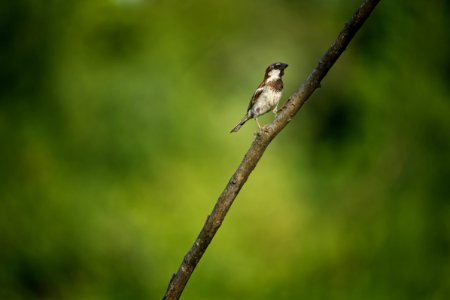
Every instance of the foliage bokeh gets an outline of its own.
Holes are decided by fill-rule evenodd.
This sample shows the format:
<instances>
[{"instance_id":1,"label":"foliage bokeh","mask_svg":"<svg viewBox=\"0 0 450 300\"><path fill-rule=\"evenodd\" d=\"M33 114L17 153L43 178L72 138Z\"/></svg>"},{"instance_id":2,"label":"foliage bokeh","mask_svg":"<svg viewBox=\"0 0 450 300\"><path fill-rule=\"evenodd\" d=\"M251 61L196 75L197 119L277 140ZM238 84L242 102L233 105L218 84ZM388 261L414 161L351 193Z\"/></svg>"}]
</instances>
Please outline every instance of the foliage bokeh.
<instances>
[{"instance_id":1,"label":"foliage bokeh","mask_svg":"<svg viewBox=\"0 0 450 300\"><path fill-rule=\"evenodd\" d=\"M280 60L289 63L285 78L285 96L291 94L301 83L356 8L358 1L317 0L311 1L172 1L142 0L50 1L14 0L0 3L0 266L0 299L159 299L227 181L250 144L257 126L250 121L237 135L228 133L244 112L252 92L261 79L265 65ZM448 299L450 293L450 183L450 57L450 4L441 0L417 1L382 1L323 83L321 88L269 148L239 196L221 229L189 282L183 299Z\"/></svg>"}]
</instances>

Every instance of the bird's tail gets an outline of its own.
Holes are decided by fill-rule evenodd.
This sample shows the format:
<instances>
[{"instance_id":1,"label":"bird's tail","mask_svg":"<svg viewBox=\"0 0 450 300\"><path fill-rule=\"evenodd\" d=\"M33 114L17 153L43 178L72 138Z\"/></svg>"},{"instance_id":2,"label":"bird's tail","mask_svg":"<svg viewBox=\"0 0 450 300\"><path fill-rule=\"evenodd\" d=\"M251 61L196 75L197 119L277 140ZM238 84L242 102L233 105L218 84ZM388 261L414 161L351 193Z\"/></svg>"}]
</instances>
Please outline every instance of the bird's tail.
<instances>
[{"instance_id":1,"label":"bird's tail","mask_svg":"<svg viewBox=\"0 0 450 300\"><path fill-rule=\"evenodd\" d=\"M231 133L236 132L240 129L242 125L248 121L248 120L252 118L251 117L247 115L245 115L240 121L230 132Z\"/></svg>"}]
</instances>

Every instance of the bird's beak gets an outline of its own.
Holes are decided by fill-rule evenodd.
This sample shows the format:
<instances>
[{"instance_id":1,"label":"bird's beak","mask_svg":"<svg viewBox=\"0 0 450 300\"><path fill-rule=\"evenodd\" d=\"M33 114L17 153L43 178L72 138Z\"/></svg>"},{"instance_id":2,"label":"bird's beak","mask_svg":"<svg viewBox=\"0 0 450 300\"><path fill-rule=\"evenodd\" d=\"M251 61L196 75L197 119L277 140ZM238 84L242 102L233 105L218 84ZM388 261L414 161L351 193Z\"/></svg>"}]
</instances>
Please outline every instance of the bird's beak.
<instances>
[{"instance_id":1,"label":"bird's beak","mask_svg":"<svg viewBox=\"0 0 450 300\"><path fill-rule=\"evenodd\" d=\"M279 67L280 71L280 76L283 76L284 75L284 71L288 66L288 64L282 63L281 62Z\"/></svg>"}]
</instances>

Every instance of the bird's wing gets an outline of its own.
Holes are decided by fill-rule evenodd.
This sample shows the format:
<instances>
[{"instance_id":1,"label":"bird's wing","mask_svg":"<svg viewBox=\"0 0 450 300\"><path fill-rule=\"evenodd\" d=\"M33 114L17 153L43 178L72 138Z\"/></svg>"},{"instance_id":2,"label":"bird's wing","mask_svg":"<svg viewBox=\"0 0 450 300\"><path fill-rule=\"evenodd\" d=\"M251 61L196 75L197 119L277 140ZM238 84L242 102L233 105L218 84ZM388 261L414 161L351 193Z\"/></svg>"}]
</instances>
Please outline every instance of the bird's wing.
<instances>
[{"instance_id":1,"label":"bird's wing","mask_svg":"<svg viewBox=\"0 0 450 300\"><path fill-rule=\"evenodd\" d=\"M250 110L264 90L264 82L262 82L256 90L251 99L248 107L247 111Z\"/></svg>"}]
</instances>

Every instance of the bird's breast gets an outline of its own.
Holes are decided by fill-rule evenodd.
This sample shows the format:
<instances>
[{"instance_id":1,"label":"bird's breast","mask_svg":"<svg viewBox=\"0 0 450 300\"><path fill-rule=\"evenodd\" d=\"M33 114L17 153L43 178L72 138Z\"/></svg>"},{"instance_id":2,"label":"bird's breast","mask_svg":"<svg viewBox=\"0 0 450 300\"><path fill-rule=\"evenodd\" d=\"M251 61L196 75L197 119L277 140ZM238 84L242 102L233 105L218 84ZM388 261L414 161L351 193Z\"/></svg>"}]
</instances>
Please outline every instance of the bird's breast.
<instances>
[{"instance_id":1,"label":"bird's breast","mask_svg":"<svg viewBox=\"0 0 450 300\"><path fill-rule=\"evenodd\" d=\"M253 117L257 117L268 112L274 108L278 103L282 95L282 91L269 87L267 87L256 100L255 103L250 110L249 113Z\"/></svg>"}]
</instances>

